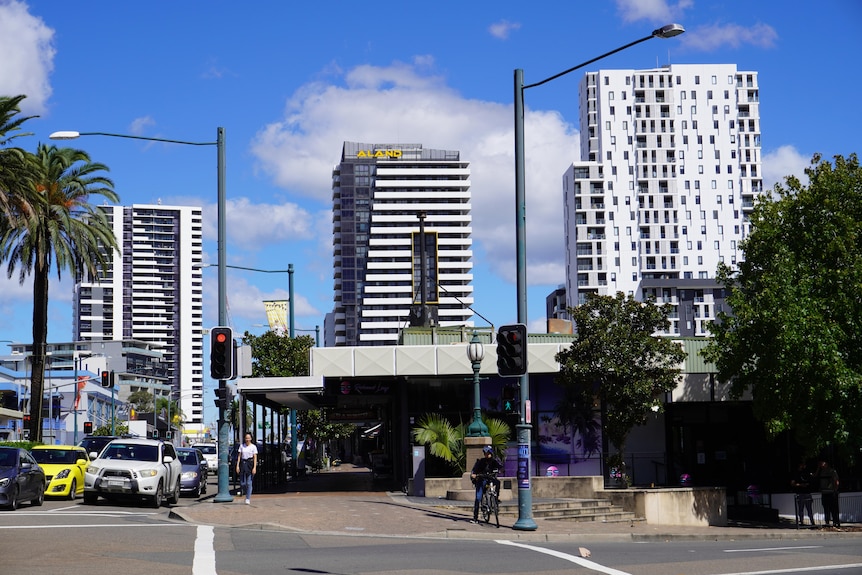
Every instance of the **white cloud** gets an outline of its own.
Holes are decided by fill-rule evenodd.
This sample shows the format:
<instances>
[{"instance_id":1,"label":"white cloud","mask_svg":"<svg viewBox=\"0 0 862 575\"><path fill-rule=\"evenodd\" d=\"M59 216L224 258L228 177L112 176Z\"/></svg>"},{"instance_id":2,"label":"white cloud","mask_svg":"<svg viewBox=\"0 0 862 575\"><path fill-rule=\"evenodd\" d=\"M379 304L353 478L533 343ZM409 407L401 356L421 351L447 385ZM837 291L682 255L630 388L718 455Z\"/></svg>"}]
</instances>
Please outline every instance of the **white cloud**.
<instances>
[{"instance_id":1,"label":"white cloud","mask_svg":"<svg viewBox=\"0 0 862 575\"><path fill-rule=\"evenodd\" d=\"M617 8L624 21L629 22L633 22L641 20L665 24L670 23L681 16L684 10L693 6L693 0L679 0L676 4L672 4L664 0L616 0Z\"/></svg>"},{"instance_id":2,"label":"white cloud","mask_svg":"<svg viewBox=\"0 0 862 575\"><path fill-rule=\"evenodd\" d=\"M45 25L43 20L30 14L28 5L17 0L0 0L0 80L0 94L10 96L24 94L28 96L21 104L22 112L29 114L41 114L47 109L47 101L52 93L49 76L53 69L53 61L55 54L54 41L54 30Z\"/></svg>"},{"instance_id":3,"label":"white cloud","mask_svg":"<svg viewBox=\"0 0 862 575\"><path fill-rule=\"evenodd\" d=\"M723 47L739 48L744 45L749 45L764 48L771 48L775 45L778 35L774 28L766 24L759 24L749 27L745 27L735 24L714 24L705 26L700 26L687 31L680 39L684 46L702 51L713 51Z\"/></svg>"},{"instance_id":4,"label":"white cloud","mask_svg":"<svg viewBox=\"0 0 862 575\"><path fill-rule=\"evenodd\" d=\"M247 329L256 324L266 324L267 320L264 301L272 301L289 300L289 292L287 287L264 291L249 281L248 274L257 275L252 272L236 272L228 268L227 283L227 304L230 324L240 330ZM205 314L204 323L208 325L217 325L217 297L218 285L214 278L206 278L204 282L204 306ZM313 305L302 294L294 292L294 298L296 302L295 318L306 318L319 319L323 313ZM277 274L284 278L284 286L288 283L287 274Z\"/></svg>"},{"instance_id":5,"label":"white cloud","mask_svg":"<svg viewBox=\"0 0 862 575\"><path fill-rule=\"evenodd\" d=\"M129 127L129 132L134 135L142 135L147 127L154 126L156 123L152 117L148 116L143 116L133 120Z\"/></svg>"},{"instance_id":6,"label":"white cloud","mask_svg":"<svg viewBox=\"0 0 862 575\"><path fill-rule=\"evenodd\" d=\"M248 250L256 251L263 247L285 242L313 239L317 237L315 226L317 215L311 213L294 203L287 202L267 204L253 203L246 197L226 199L226 226L229 244ZM217 240L217 231L216 204L204 204L203 233L206 240Z\"/></svg>"},{"instance_id":7,"label":"white cloud","mask_svg":"<svg viewBox=\"0 0 862 575\"><path fill-rule=\"evenodd\" d=\"M764 184L764 190L772 189L775 183L784 183L785 177L791 175L796 176L803 185L807 185L808 179L804 170L810 166L811 156L801 155L794 146L786 145L761 155Z\"/></svg>"},{"instance_id":8,"label":"white cloud","mask_svg":"<svg viewBox=\"0 0 862 575\"><path fill-rule=\"evenodd\" d=\"M510 22L506 20L502 20L489 26L489 33L496 38L504 40L507 39L512 31L520 29L520 23L514 22Z\"/></svg>"},{"instance_id":9,"label":"white cloud","mask_svg":"<svg viewBox=\"0 0 862 575\"><path fill-rule=\"evenodd\" d=\"M465 99L444 84L440 78L422 72L416 67L398 62L388 67L361 66L347 72L343 85L316 83L301 87L287 103L284 117L262 129L251 146L260 170L269 175L276 184L296 194L308 196L327 206L331 203L331 170L340 160L339 152L344 140L368 143L421 143L428 148L459 149L462 158L471 162L471 188L473 200L474 241L481 243L489 265L499 276L514 279L514 141L511 105ZM557 284L564 281L564 250L561 179L567 165L578 158L577 131L556 112L533 112L528 109L525 121L528 280L532 283Z\"/></svg>"}]
</instances>

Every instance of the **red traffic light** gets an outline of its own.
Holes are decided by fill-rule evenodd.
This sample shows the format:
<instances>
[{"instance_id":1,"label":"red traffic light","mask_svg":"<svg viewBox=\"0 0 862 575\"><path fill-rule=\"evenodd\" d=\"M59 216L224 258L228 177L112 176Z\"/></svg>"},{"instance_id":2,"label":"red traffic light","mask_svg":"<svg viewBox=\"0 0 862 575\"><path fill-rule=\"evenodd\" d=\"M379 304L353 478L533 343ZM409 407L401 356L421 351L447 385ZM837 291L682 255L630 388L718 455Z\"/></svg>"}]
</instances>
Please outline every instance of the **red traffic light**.
<instances>
[{"instance_id":1,"label":"red traffic light","mask_svg":"<svg viewBox=\"0 0 862 575\"><path fill-rule=\"evenodd\" d=\"M215 341L218 343L224 343L227 341L228 337L226 333L224 332L217 332L214 337L215 337Z\"/></svg>"}]
</instances>

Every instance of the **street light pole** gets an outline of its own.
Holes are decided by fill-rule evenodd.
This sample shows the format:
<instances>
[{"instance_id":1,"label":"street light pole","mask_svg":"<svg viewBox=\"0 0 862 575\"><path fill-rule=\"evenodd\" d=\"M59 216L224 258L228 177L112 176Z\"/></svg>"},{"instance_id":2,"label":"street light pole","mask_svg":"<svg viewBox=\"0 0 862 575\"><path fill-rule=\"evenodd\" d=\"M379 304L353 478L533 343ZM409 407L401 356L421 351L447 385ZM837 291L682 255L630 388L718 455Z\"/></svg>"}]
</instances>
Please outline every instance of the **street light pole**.
<instances>
[{"instance_id":1,"label":"street light pole","mask_svg":"<svg viewBox=\"0 0 862 575\"><path fill-rule=\"evenodd\" d=\"M524 85L522 69L514 69L514 127L515 149L515 209L517 321L524 324L528 324L527 307L526 232L524 129L524 91L529 88L537 87L607 57L653 38L669 38L684 33L684 27L678 24L670 24L655 30L649 35L622 46L535 83ZM530 460L531 426L526 412L529 404L529 375L525 374L520 377L520 407L519 422L517 426L519 468L518 485L519 494L518 505L519 516L512 528L519 530L536 530L537 526L532 517L532 496L530 482Z\"/></svg>"},{"instance_id":2,"label":"street light pole","mask_svg":"<svg viewBox=\"0 0 862 575\"><path fill-rule=\"evenodd\" d=\"M476 332L474 332L472 338L467 347L467 356L471 364L473 372L474 404L473 415L473 419L467 428L466 433L467 437L489 437L489 431L487 425L482 421L481 412L480 373L482 360L484 359L484 347Z\"/></svg>"},{"instance_id":3,"label":"street light pole","mask_svg":"<svg viewBox=\"0 0 862 575\"><path fill-rule=\"evenodd\" d=\"M225 129L218 126L216 142L197 142L102 132L57 131L51 134L49 139L75 139L81 136L102 136L198 146L217 146L217 208L218 280L218 307L219 325L227 325L226 278L226 203L225 180ZM218 492L214 499L215 502L232 502L233 498L229 491L228 452L229 448L228 431L228 422L225 411L225 406L219 405L219 422L218 441L219 447ZM226 379L218 382L220 388L226 388Z\"/></svg>"}]
</instances>

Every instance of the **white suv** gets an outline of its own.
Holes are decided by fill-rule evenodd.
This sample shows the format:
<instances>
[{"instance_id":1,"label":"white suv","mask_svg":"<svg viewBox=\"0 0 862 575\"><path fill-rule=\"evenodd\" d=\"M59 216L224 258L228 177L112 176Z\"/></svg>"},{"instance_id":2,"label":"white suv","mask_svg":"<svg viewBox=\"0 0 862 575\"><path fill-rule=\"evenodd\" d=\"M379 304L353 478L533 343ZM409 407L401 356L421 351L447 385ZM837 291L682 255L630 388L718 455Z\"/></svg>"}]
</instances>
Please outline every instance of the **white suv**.
<instances>
[{"instance_id":1,"label":"white suv","mask_svg":"<svg viewBox=\"0 0 862 575\"><path fill-rule=\"evenodd\" d=\"M172 504L176 504L180 496L180 483L182 467L173 445L158 440L142 439L117 439L110 442L97 457L92 460L85 473L83 499L85 503L91 504L96 502L99 496L109 499L124 497L141 497L150 501L152 507L159 508L165 498Z\"/></svg>"},{"instance_id":2,"label":"white suv","mask_svg":"<svg viewBox=\"0 0 862 575\"><path fill-rule=\"evenodd\" d=\"M198 449L202 452L207 463L208 469L210 473L217 473L218 469L218 444L216 443L203 442L194 444L193 447Z\"/></svg>"}]
</instances>

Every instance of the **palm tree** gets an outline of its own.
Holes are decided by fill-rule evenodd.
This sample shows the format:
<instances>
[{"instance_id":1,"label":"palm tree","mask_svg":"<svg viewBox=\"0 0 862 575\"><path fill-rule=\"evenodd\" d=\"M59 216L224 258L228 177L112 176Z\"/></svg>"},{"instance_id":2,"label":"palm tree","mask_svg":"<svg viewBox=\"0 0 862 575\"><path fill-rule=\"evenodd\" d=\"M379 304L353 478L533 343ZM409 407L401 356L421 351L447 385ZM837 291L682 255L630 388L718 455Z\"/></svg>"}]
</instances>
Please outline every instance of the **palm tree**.
<instances>
[{"instance_id":1,"label":"palm tree","mask_svg":"<svg viewBox=\"0 0 862 575\"><path fill-rule=\"evenodd\" d=\"M20 132L22 123L35 116L17 116L20 112L19 104L26 96L21 95L14 97L0 97L0 209L5 217L0 222L0 230L16 225L17 215L32 213L32 188L29 184L33 175L32 165L27 162L27 153L16 147L6 147L13 139L31 134Z\"/></svg>"},{"instance_id":2,"label":"palm tree","mask_svg":"<svg viewBox=\"0 0 862 575\"><path fill-rule=\"evenodd\" d=\"M108 169L105 165L92 162L88 154L80 150L40 144L35 155L29 155L29 162L35 174L31 181L32 192L39 199L31 213L20 213L14 225L5 229L0 237L0 261L8 261L8 274L10 278L19 265L19 280L22 285L29 275L33 274L33 335L30 416L29 431L31 440L40 442L42 427L42 401L46 352L49 276L53 266L60 280L64 269L80 277L86 272L90 277L97 277L109 264L117 245L110 222L105 212L88 202L93 195L100 195L112 202L119 202L119 197L113 190L113 182L99 173Z\"/></svg>"},{"instance_id":3,"label":"palm tree","mask_svg":"<svg viewBox=\"0 0 862 575\"><path fill-rule=\"evenodd\" d=\"M458 475L463 474L467 468L467 451L464 445L467 427L463 422L456 426L452 425L444 415L431 413L424 415L412 432L412 437L416 443L428 445L430 449L430 454L447 462ZM482 419L489 431L495 453L499 458L504 452L512 429L502 420L491 418L486 418L483 413Z\"/></svg>"}]
</instances>

